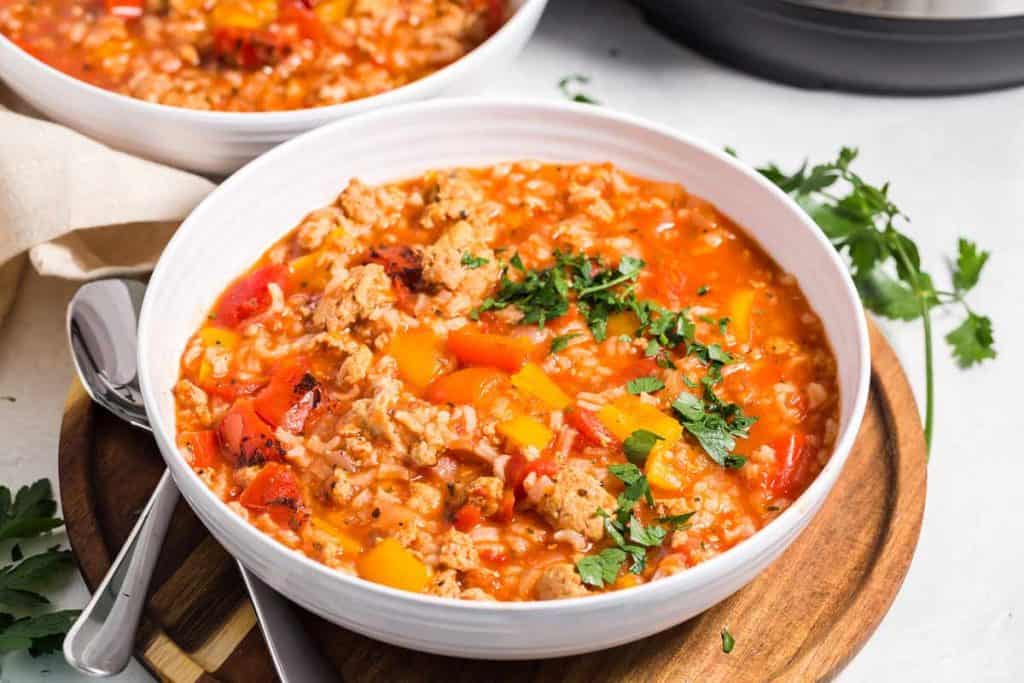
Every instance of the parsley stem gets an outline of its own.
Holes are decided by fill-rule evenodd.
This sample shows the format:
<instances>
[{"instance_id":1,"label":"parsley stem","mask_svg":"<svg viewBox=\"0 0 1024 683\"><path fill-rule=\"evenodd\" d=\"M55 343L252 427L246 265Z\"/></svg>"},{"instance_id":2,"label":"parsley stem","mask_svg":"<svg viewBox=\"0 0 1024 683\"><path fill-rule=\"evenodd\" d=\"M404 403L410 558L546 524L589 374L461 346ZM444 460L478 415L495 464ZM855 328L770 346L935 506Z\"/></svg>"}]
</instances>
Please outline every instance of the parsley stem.
<instances>
[{"instance_id":1,"label":"parsley stem","mask_svg":"<svg viewBox=\"0 0 1024 683\"><path fill-rule=\"evenodd\" d=\"M633 279L636 275L620 275L620 276L608 282L583 289L578 292L578 296L582 297L592 293L608 289Z\"/></svg>"},{"instance_id":2,"label":"parsley stem","mask_svg":"<svg viewBox=\"0 0 1024 683\"><path fill-rule=\"evenodd\" d=\"M929 305L924 294L919 287L918 270L910 260L902 243L898 240L894 240L893 244L895 248L896 254L905 270L909 273L915 295L917 299L922 319L924 333L926 394L925 421L925 438L929 458L932 439L934 416L934 383L932 330Z\"/></svg>"}]
</instances>

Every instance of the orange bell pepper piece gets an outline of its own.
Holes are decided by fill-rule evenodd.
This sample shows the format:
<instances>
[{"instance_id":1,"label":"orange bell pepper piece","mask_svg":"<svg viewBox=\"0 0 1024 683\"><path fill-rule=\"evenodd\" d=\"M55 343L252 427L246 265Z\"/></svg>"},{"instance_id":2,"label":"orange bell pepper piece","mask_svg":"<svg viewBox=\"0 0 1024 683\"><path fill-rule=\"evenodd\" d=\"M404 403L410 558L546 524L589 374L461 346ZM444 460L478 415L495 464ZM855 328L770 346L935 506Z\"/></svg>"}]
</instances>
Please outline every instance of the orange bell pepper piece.
<instances>
[{"instance_id":1,"label":"orange bell pepper piece","mask_svg":"<svg viewBox=\"0 0 1024 683\"><path fill-rule=\"evenodd\" d=\"M430 384L445 368L445 355L442 342L430 328L419 328L396 334L386 348L385 352L396 359L401 378L417 391L424 391Z\"/></svg>"},{"instance_id":2,"label":"orange bell pepper piece","mask_svg":"<svg viewBox=\"0 0 1024 683\"><path fill-rule=\"evenodd\" d=\"M537 346L528 338L485 333L466 327L450 332L447 341L447 347L463 365L492 367L511 372L517 372L536 351Z\"/></svg>"},{"instance_id":3,"label":"orange bell pepper piece","mask_svg":"<svg viewBox=\"0 0 1024 683\"><path fill-rule=\"evenodd\" d=\"M414 592L422 592L427 586L429 579L429 572L426 566L396 540L392 538L386 538L369 550L363 553L357 562L357 571L362 578L398 589Z\"/></svg>"},{"instance_id":4,"label":"orange bell pepper piece","mask_svg":"<svg viewBox=\"0 0 1024 683\"><path fill-rule=\"evenodd\" d=\"M429 385L425 393L425 398L434 403L469 404L479 405L484 404L501 392L501 387L508 384L508 374L492 368L466 368L440 377Z\"/></svg>"}]
</instances>

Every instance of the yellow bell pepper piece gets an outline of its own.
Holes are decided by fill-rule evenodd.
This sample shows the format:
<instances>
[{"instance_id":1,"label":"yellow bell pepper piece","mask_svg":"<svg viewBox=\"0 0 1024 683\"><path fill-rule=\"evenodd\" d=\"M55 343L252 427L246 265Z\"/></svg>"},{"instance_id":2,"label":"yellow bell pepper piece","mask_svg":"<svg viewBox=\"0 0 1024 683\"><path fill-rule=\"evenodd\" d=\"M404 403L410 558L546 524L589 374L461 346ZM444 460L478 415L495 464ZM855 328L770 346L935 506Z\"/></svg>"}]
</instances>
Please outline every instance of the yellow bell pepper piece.
<instances>
[{"instance_id":1,"label":"yellow bell pepper piece","mask_svg":"<svg viewBox=\"0 0 1024 683\"><path fill-rule=\"evenodd\" d=\"M304 288L310 290L323 290L331 279L331 268L329 259L321 261L322 252L318 250L292 260L288 264L289 272L293 281L300 284Z\"/></svg>"},{"instance_id":2,"label":"yellow bell pepper piece","mask_svg":"<svg viewBox=\"0 0 1024 683\"><path fill-rule=\"evenodd\" d=\"M682 426L678 421L633 395L625 395L604 406L597 413L599 419L609 431L619 439L623 441L639 428L650 431L662 437L656 446L662 448L672 445L682 437Z\"/></svg>"},{"instance_id":3,"label":"yellow bell pepper piece","mask_svg":"<svg viewBox=\"0 0 1024 683\"><path fill-rule=\"evenodd\" d=\"M277 19L278 9L276 0L218 0L210 15L211 24L217 28L227 28L260 29Z\"/></svg>"},{"instance_id":4,"label":"yellow bell pepper piece","mask_svg":"<svg viewBox=\"0 0 1024 683\"><path fill-rule=\"evenodd\" d=\"M396 334L386 348L386 353L397 360L399 374L405 382L418 391L424 391L431 381L444 371L444 343L428 328L419 328Z\"/></svg>"},{"instance_id":5,"label":"yellow bell pepper piece","mask_svg":"<svg viewBox=\"0 0 1024 683\"><path fill-rule=\"evenodd\" d=\"M537 419L527 416L521 415L497 424L497 431L518 445L525 447L533 447L539 450L544 449L552 440L553 434L549 428Z\"/></svg>"},{"instance_id":6,"label":"yellow bell pepper piece","mask_svg":"<svg viewBox=\"0 0 1024 683\"><path fill-rule=\"evenodd\" d=\"M315 528L329 535L342 549L345 555L357 555L362 552L363 548L359 541L348 534L342 531L332 524L318 517L313 517L311 521Z\"/></svg>"},{"instance_id":7,"label":"yellow bell pepper piece","mask_svg":"<svg viewBox=\"0 0 1024 683\"><path fill-rule=\"evenodd\" d=\"M351 0L326 0L315 5L314 12L320 20L325 23L337 23L347 17L349 13L351 5Z\"/></svg>"},{"instance_id":8,"label":"yellow bell pepper piece","mask_svg":"<svg viewBox=\"0 0 1024 683\"><path fill-rule=\"evenodd\" d=\"M239 341L239 336L233 331L221 328L213 327L205 327L200 330L198 334L204 348L217 347L230 351L235 349ZM200 366L199 377L199 381L204 382L211 378L213 370L211 363L204 356Z\"/></svg>"},{"instance_id":9,"label":"yellow bell pepper piece","mask_svg":"<svg viewBox=\"0 0 1024 683\"><path fill-rule=\"evenodd\" d=\"M739 343L746 343L750 342L751 324L751 315L756 292L748 289L739 291L733 294L729 302L729 314L730 320L729 329Z\"/></svg>"},{"instance_id":10,"label":"yellow bell pepper piece","mask_svg":"<svg viewBox=\"0 0 1024 683\"><path fill-rule=\"evenodd\" d=\"M597 416L601 423L617 438L622 442L635 430L634 423L631 417L613 404L606 404L597 412Z\"/></svg>"},{"instance_id":11,"label":"yellow bell pepper piece","mask_svg":"<svg viewBox=\"0 0 1024 683\"><path fill-rule=\"evenodd\" d=\"M645 474L651 487L658 491L680 494L685 484L683 473L674 461L672 453L663 448L655 447L648 456L645 465Z\"/></svg>"},{"instance_id":12,"label":"yellow bell pepper piece","mask_svg":"<svg viewBox=\"0 0 1024 683\"><path fill-rule=\"evenodd\" d=\"M629 311L625 311L609 315L607 323L607 337L612 338L624 335L632 337L640 326L639 320L633 312Z\"/></svg>"},{"instance_id":13,"label":"yellow bell pepper piece","mask_svg":"<svg viewBox=\"0 0 1024 683\"><path fill-rule=\"evenodd\" d=\"M398 589L414 592L422 592L429 582L429 569L409 551L393 538L386 538L369 550L362 554L357 562L357 571L362 578Z\"/></svg>"},{"instance_id":14,"label":"yellow bell pepper piece","mask_svg":"<svg viewBox=\"0 0 1024 683\"><path fill-rule=\"evenodd\" d=\"M613 586L618 589L633 587L640 584L642 580L636 575L631 572L627 572L618 577Z\"/></svg>"},{"instance_id":15,"label":"yellow bell pepper piece","mask_svg":"<svg viewBox=\"0 0 1024 683\"><path fill-rule=\"evenodd\" d=\"M539 399L548 407L554 410L561 410L570 405L571 399L539 366L533 363L526 363L520 371L511 376L511 383L519 389Z\"/></svg>"}]
</instances>

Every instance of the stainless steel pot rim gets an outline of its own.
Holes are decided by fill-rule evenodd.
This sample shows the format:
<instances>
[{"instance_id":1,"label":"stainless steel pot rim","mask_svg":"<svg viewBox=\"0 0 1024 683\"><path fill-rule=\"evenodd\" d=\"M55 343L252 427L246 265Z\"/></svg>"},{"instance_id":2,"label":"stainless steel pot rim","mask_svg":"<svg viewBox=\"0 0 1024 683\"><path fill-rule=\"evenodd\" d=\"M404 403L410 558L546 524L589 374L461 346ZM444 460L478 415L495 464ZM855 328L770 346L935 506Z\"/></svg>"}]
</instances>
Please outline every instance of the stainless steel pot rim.
<instances>
[{"instance_id":1,"label":"stainless steel pot rim","mask_svg":"<svg viewBox=\"0 0 1024 683\"><path fill-rule=\"evenodd\" d=\"M886 18L912 20L971 20L1005 18L1016 16L1024 16L1024 0L782 0L788 4L843 13Z\"/></svg>"}]
</instances>

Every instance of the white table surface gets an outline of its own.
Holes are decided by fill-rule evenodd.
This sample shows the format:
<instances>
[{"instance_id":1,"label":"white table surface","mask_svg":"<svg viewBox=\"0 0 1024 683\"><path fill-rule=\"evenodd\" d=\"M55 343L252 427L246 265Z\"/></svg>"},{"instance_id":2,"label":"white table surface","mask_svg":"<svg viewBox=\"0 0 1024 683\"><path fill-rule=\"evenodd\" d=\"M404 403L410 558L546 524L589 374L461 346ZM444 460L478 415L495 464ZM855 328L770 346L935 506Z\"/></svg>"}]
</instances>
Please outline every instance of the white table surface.
<instances>
[{"instance_id":1,"label":"white table surface","mask_svg":"<svg viewBox=\"0 0 1024 683\"><path fill-rule=\"evenodd\" d=\"M1024 462L1013 434L1022 419L1016 384L1024 378L1024 122L1024 89L950 98L896 98L803 91L759 80L717 65L666 40L644 24L637 10L619 0L553 0L538 32L520 59L486 89L487 94L559 99L556 83L564 75L578 71L593 78L586 91L610 107L654 119L719 145L731 145L752 162L775 160L789 168L805 157L826 161L843 143L861 147L857 168L870 181L892 180L894 201L914 219L908 231L920 245L924 262L942 283L958 236L968 235L993 254L986 274L971 300L976 309L993 316L999 360L966 372L955 368L941 339L955 321L938 315L936 436L930 466L925 520L916 556L905 583L881 626L841 676L841 681L1004 681L1024 679L1024 579L1024 518L1017 503ZM64 341L63 310L76 285L29 275L15 308L0 334L0 394L17 397L16 403L0 402L0 481L13 486L46 476L56 482L58 425L72 370ZM57 656L35 660L16 654L5 661L0 681L80 681ZM897 350L919 396L923 398L923 359L918 325L883 323L882 327ZM88 595L76 575L60 595L61 606L81 607ZM150 680L136 662L116 683ZM732 629L742 644L742 624Z\"/></svg>"}]
</instances>

